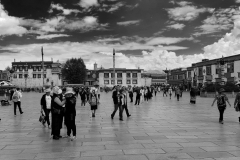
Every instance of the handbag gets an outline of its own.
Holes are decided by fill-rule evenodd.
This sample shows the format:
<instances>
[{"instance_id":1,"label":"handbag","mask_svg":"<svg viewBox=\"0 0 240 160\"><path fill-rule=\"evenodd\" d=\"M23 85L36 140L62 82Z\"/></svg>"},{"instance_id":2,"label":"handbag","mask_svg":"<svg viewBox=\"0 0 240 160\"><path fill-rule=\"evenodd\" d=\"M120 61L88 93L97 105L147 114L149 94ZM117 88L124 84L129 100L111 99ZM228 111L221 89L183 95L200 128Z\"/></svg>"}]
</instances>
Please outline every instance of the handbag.
<instances>
[{"instance_id":1,"label":"handbag","mask_svg":"<svg viewBox=\"0 0 240 160\"><path fill-rule=\"evenodd\" d=\"M40 123L45 124L46 120L44 115L43 112L42 110L39 118L39 122L42 122Z\"/></svg>"},{"instance_id":2,"label":"handbag","mask_svg":"<svg viewBox=\"0 0 240 160\"><path fill-rule=\"evenodd\" d=\"M235 107L235 111L238 112L240 111L240 103L238 103Z\"/></svg>"}]
</instances>

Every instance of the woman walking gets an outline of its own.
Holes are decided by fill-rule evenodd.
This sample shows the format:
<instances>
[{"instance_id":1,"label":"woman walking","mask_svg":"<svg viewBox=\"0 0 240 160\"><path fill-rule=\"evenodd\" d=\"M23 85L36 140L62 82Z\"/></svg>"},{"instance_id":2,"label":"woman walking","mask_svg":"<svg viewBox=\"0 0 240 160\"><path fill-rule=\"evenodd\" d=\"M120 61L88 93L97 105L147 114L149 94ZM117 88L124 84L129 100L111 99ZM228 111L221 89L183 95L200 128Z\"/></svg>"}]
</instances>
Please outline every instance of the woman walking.
<instances>
[{"instance_id":1,"label":"woman walking","mask_svg":"<svg viewBox=\"0 0 240 160\"><path fill-rule=\"evenodd\" d=\"M191 88L190 93L190 102L191 104L195 104L196 102L196 93L194 88Z\"/></svg>"},{"instance_id":2,"label":"woman walking","mask_svg":"<svg viewBox=\"0 0 240 160\"><path fill-rule=\"evenodd\" d=\"M240 112L240 91L236 96L234 103L235 110L238 112ZM239 82L235 85L237 85L240 90L240 82ZM240 116L239 118L239 124L240 122Z\"/></svg>"},{"instance_id":3,"label":"woman walking","mask_svg":"<svg viewBox=\"0 0 240 160\"><path fill-rule=\"evenodd\" d=\"M172 95L173 90L172 92L172 87L170 87L168 91L169 92L170 100Z\"/></svg>"},{"instance_id":4,"label":"woman walking","mask_svg":"<svg viewBox=\"0 0 240 160\"><path fill-rule=\"evenodd\" d=\"M65 94L66 102L65 107L66 109L65 114L65 118L67 129L67 137L71 139L73 141L75 138L76 140L76 126L75 122L76 112L76 97L73 95L75 94L72 88L68 87L70 88L66 88L66 92ZM71 131L73 135L71 138Z\"/></svg>"},{"instance_id":5,"label":"woman walking","mask_svg":"<svg viewBox=\"0 0 240 160\"><path fill-rule=\"evenodd\" d=\"M212 104L213 107L214 104L216 100L217 102L217 104L220 115L219 119L219 123L223 124L224 123L223 119L223 115L226 108L226 100L231 108L231 105L228 100L227 96L223 93L225 91L222 87L219 91L218 96L217 94Z\"/></svg>"},{"instance_id":6,"label":"woman walking","mask_svg":"<svg viewBox=\"0 0 240 160\"><path fill-rule=\"evenodd\" d=\"M65 98L62 102L60 99L58 94L59 92L59 87L57 86L56 85L53 89L53 95L51 105L52 111L51 109L52 115L52 131L53 139L56 140L60 140L58 139L63 137L60 134L60 130L62 126L62 118L61 120L62 114L62 106L65 105Z\"/></svg>"},{"instance_id":7,"label":"woman walking","mask_svg":"<svg viewBox=\"0 0 240 160\"><path fill-rule=\"evenodd\" d=\"M143 103L144 99L144 91L143 87L141 87L140 92L140 103Z\"/></svg>"},{"instance_id":8,"label":"woman walking","mask_svg":"<svg viewBox=\"0 0 240 160\"><path fill-rule=\"evenodd\" d=\"M89 103L90 104L92 113L92 117L95 117L95 113L97 109L98 99L98 97L96 93L95 94L95 90L92 90L92 93L90 94Z\"/></svg>"},{"instance_id":9,"label":"woman walking","mask_svg":"<svg viewBox=\"0 0 240 160\"><path fill-rule=\"evenodd\" d=\"M127 105L127 90L124 86L122 89L123 90L119 92L122 92L122 113L124 110L125 109L127 117L130 117L131 115L129 113Z\"/></svg>"},{"instance_id":10,"label":"woman walking","mask_svg":"<svg viewBox=\"0 0 240 160\"><path fill-rule=\"evenodd\" d=\"M45 93L42 97L40 102L41 106L41 111L44 111L45 117L45 119L48 125L48 128L51 129L50 124L49 115L51 111L51 106L52 96L50 95L51 89L49 88L45 90ZM44 125L45 127L45 124Z\"/></svg>"}]
</instances>

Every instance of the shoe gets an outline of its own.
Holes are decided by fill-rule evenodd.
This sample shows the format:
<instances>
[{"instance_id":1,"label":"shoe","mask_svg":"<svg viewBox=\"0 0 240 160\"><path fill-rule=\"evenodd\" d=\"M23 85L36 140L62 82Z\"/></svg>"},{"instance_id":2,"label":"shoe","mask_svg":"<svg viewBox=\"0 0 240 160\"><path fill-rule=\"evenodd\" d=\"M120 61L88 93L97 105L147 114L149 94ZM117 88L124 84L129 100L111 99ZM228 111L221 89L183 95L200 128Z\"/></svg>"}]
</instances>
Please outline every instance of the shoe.
<instances>
[{"instance_id":1,"label":"shoe","mask_svg":"<svg viewBox=\"0 0 240 160\"><path fill-rule=\"evenodd\" d=\"M19 113L21 114L25 113L23 112Z\"/></svg>"},{"instance_id":2,"label":"shoe","mask_svg":"<svg viewBox=\"0 0 240 160\"><path fill-rule=\"evenodd\" d=\"M240 116L239 118L239 124L240 122Z\"/></svg>"},{"instance_id":3,"label":"shoe","mask_svg":"<svg viewBox=\"0 0 240 160\"><path fill-rule=\"evenodd\" d=\"M95 117L95 114L93 114L92 117Z\"/></svg>"},{"instance_id":4,"label":"shoe","mask_svg":"<svg viewBox=\"0 0 240 160\"><path fill-rule=\"evenodd\" d=\"M130 114L126 117L130 117L131 115Z\"/></svg>"},{"instance_id":5,"label":"shoe","mask_svg":"<svg viewBox=\"0 0 240 160\"><path fill-rule=\"evenodd\" d=\"M112 114L111 115L111 119L113 119L114 118Z\"/></svg>"},{"instance_id":6,"label":"shoe","mask_svg":"<svg viewBox=\"0 0 240 160\"><path fill-rule=\"evenodd\" d=\"M58 138L62 138L61 134L60 136L59 134Z\"/></svg>"},{"instance_id":7,"label":"shoe","mask_svg":"<svg viewBox=\"0 0 240 160\"><path fill-rule=\"evenodd\" d=\"M71 141L76 140L76 136L73 136L71 139Z\"/></svg>"},{"instance_id":8,"label":"shoe","mask_svg":"<svg viewBox=\"0 0 240 160\"><path fill-rule=\"evenodd\" d=\"M219 121L219 123L224 124L224 122L223 121Z\"/></svg>"},{"instance_id":9,"label":"shoe","mask_svg":"<svg viewBox=\"0 0 240 160\"><path fill-rule=\"evenodd\" d=\"M121 118L118 120L123 121L123 119Z\"/></svg>"},{"instance_id":10,"label":"shoe","mask_svg":"<svg viewBox=\"0 0 240 160\"><path fill-rule=\"evenodd\" d=\"M54 141L55 140L59 140L59 137L57 136L53 136Z\"/></svg>"}]
</instances>

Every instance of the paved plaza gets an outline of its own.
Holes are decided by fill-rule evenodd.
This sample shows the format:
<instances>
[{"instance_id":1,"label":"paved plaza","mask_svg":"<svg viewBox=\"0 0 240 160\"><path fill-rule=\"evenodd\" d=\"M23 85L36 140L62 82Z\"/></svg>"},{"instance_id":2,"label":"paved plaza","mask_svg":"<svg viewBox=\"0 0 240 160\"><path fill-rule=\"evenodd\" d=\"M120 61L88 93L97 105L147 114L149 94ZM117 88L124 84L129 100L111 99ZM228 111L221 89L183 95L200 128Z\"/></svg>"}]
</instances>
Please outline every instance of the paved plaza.
<instances>
[{"instance_id":1,"label":"paved plaza","mask_svg":"<svg viewBox=\"0 0 240 160\"><path fill-rule=\"evenodd\" d=\"M80 107L80 98L78 98L76 123L77 127L77 141L70 141L65 138L56 141L51 139L50 132L52 131L42 126L38 120L40 112L40 104L41 93L23 93L22 106L24 114L14 117L13 110L13 106L8 106L0 107L0 145L0 160L25 159L47 159L51 160L55 159L70 160L174 160L178 159L185 160L199 159L206 160L240 160L240 125L238 122L239 113L235 112L233 108L227 108L224 117L224 124L218 124L218 114L217 106L211 107L213 98L197 98L197 103L194 105L189 104L189 93L184 93L183 97L178 102L174 96L170 101L169 97L162 97L162 92L147 103L145 102L138 106L129 103L128 107L132 116L129 119L124 112L124 121L119 121L118 112L112 121L110 115L113 110L113 103L111 97L111 92L108 93L101 93L101 103L94 119L91 116L90 106ZM61 129L61 135L66 135L66 128ZM232 106L235 99L230 99Z\"/></svg>"}]
</instances>

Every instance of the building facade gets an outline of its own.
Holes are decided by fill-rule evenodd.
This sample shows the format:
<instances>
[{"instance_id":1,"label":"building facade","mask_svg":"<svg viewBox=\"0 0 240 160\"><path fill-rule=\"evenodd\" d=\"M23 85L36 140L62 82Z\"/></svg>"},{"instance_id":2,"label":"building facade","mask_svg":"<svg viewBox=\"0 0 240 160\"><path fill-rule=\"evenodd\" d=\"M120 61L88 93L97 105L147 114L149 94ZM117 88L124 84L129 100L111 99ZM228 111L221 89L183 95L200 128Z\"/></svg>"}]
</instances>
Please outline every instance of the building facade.
<instances>
[{"instance_id":1,"label":"building facade","mask_svg":"<svg viewBox=\"0 0 240 160\"><path fill-rule=\"evenodd\" d=\"M39 61L31 62L12 62L12 70L13 68L14 72L12 75L12 83L17 86L25 88L29 88L42 87L43 85L43 74L42 63L43 62ZM49 61L45 61L44 64L44 85L48 85L55 86L55 85L60 86L62 85L62 81L61 64L58 62Z\"/></svg>"},{"instance_id":2,"label":"building facade","mask_svg":"<svg viewBox=\"0 0 240 160\"><path fill-rule=\"evenodd\" d=\"M144 72L146 73L142 73L142 84L145 84L145 86L156 85L163 85L167 83L167 79L166 81L167 75L165 74L160 74L156 73Z\"/></svg>"},{"instance_id":3,"label":"building facade","mask_svg":"<svg viewBox=\"0 0 240 160\"><path fill-rule=\"evenodd\" d=\"M177 68L179 69L170 70L168 74L167 83L170 85L174 86L178 86L180 85L185 86L186 89L187 85L187 69L185 68Z\"/></svg>"},{"instance_id":4,"label":"building facade","mask_svg":"<svg viewBox=\"0 0 240 160\"><path fill-rule=\"evenodd\" d=\"M108 69L99 69L98 72L98 77L99 75L98 81L100 86L102 87L106 86L113 87L114 85L129 86L127 85L136 86L142 86L141 75L141 74L143 70L141 69L135 69L117 68L115 70L115 75L112 68Z\"/></svg>"}]
</instances>

